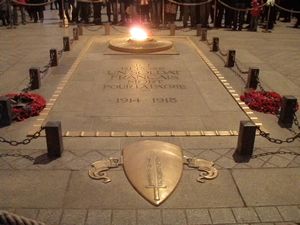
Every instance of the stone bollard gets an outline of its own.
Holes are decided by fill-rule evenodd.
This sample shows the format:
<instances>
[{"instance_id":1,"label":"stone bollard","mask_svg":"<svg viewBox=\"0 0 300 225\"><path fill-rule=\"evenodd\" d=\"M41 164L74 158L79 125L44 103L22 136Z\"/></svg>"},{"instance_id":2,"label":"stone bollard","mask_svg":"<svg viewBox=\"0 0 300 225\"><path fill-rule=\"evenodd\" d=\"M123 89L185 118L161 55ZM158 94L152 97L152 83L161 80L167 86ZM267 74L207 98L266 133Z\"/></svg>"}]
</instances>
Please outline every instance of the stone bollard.
<instances>
[{"instance_id":1,"label":"stone bollard","mask_svg":"<svg viewBox=\"0 0 300 225\"><path fill-rule=\"evenodd\" d=\"M297 105L297 98L293 96L283 96L282 105L278 122L279 125L284 128L291 128L293 124L294 120L294 115Z\"/></svg>"},{"instance_id":2,"label":"stone bollard","mask_svg":"<svg viewBox=\"0 0 300 225\"><path fill-rule=\"evenodd\" d=\"M256 90L257 86L258 86L258 82L259 70L258 68L254 68L250 67L248 71L247 81L246 83L246 87L244 88Z\"/></svg>"},{"instance_id":3,"label":"stone bollard","mask_svg":"<svg viewBox=\"0 0 300 225\"><path fill-rule=\"evenodd\" d=\"M196 29L196 36L201 36L202 30L202 25L201 24L197 24Z\"/></svg>"},{"instance_id":4,"label":"stone bollard","mask_svg":"<svg viewBox=\"0 0 300 225\"><path fill-rule=\"evenodd\" d=\"M202 29L201 36L201 41L207 41L207 28L202 28L201 31Z\"/></svg>"},{"instance_id":5,"label":"stone bollard","mask_svg":"<svg viewBox=\"0 0 300 225\"><path fill-rule=\"evenodd\" d=\"M219 38L217 37L213 37L212 47L211 51L214 52L218 52L219 50Z\"/></svg>"},{"instance_id":6,"label":"stone bollard","mask_svg":"<svg viewBox=\"0 0 300 225\"><path fill-rule=\"evenodd\" d=\"M171 25L170 23L170 36L175 36L176 26L173 22Z\"/></svg>"},{"instance_id":7,"label":"stone bollard","mask_svg":"<svg viewBox=\"0 0 300 225\"><path fill-rule=\"evenodd\" d=\"M40 69L37 67L32 67L29 69L30 85L30 89L32 90L39 89L41 85Z\"/></svg>"},{"instance_id":8,"label":"stone bollard","mask_svg":"<svg viewBox=\"0 0 300 225\"><path fill-rule=\"evenodd\" d=\"M3 96L1 96L0 99L0 127L5 126L7 126L11 124L12 122L12 109L10 101L7 97Z\"/></svg>"},{"instance_id":9,"label":"stone bollard","mask_svg":"<svg viewBox=\"0 0 300 225\"><path fill-rule=\"evenodd\" d=\"M49 121L46 123L45 130L46 136L47 148L48 154L47 154L49 158L56 158L61 157L62 153L64 149L63 144L62 137L61 122L59 121Z\"/></svg>"},{"instance_id":10,"label":"stone bollard","mask_svg":"<svg viewBox=\"0 0 300 225\"><path fill-rule=\"evenodd\" d=\"M55 49L50 49L50 66L53 67L58 65L58 59L57 50Z\"/></svg>"},{"instance_id":11,"label":"stone bollard","mask_svg":"<svg viewBox=\"0 0 300 225\"><path fill-rule=\"evenodd\" d=\"M254 144L256 131L257 127L252 121L240 121L240 125L239 132L237 147L233 155L235 162L248 162L250 159L253 153Z\"/></svg>"},{"instance_id":12,"label":"stone bollard","mask_svg":"<svg viewBox=\"0 0 300 225\"><path fill-rule=\"evenodd\" d=\"M75 28L73 28L73 39L75 40L79 40L79 32L77 27Z\"/></svg>"},{"instance_id":13,"label":"stone bollard","mask_svg":"<svg viewBox=\"0 0 300 225\"><path fill-rule=\"evenodd\" d=\"M236 54L235 50L228 50L227 59L226 64L225 62L225 67L234 67L235 63L235 54Z\"/></svg>"},{"instance_id":14,"label":"stone bollard","mask_svg":"<svg viewBox=\"0 0 300 225\"><path fill-rule=\"evenodd\" d=\"M82 24L78 24L77 26L78 28L78 32L79 36L82 36L83 34L83 28Z\"/></svg>"},{"instance_id":15,"label":"stone bollard","mask_svg":"<svg viewBox=\"0 0 300 225\"><path fill-rule=\"evenodd\" d=\"M64 36L66 37L63 37L63 51L70 51L70 40L68 36Z\"/></svg>"},{"instance_id":16,"label":"stone bollard","mask_svg":"<svg viewBox=\"0 0 300 225\"><path fill-rule=\"evenodd\" d=\"M105 23L104 25L105 31L105 35L110 35L110 23Z\"/></svg>"}]
</instances>

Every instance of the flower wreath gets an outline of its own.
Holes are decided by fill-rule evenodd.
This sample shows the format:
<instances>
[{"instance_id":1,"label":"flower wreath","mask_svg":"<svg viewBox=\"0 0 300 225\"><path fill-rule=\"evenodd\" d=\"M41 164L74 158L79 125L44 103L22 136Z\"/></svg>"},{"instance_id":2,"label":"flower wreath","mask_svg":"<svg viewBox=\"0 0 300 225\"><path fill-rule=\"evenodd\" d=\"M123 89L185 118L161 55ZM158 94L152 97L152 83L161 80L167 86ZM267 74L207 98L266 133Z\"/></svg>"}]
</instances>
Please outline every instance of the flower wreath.
<instances>
[{"instance_id":1,"label":"flower wreath","mask_svg":"<svg viewBox=\"0 0 300 225\"><path fill-rule=\"evenodd\" d=\"M39 115L40 112L45 108L46 104L46 100L41 96L37 94L29 93L22 93L16 94L18 93L15 93L11 94L7 94L4 96L8 97L12 107L12 112L14 120L18 121L22 121L25 119L30 117Z\"/></svg>"},{"instance_id":2,"label":"flower wreath","mask_svg":"<svg viewBox=\"0 0 300 225\"><path fill-rule=\"evenodd\" d=\"M241 94L240 99L246 103L250 109L260 112L273 114L276 115L280 112L280 110L282 103L282 98L278 93L274 92L254 91L250 91L252 92L245 92L243 96Z\"/></svg>"}]
</instances>

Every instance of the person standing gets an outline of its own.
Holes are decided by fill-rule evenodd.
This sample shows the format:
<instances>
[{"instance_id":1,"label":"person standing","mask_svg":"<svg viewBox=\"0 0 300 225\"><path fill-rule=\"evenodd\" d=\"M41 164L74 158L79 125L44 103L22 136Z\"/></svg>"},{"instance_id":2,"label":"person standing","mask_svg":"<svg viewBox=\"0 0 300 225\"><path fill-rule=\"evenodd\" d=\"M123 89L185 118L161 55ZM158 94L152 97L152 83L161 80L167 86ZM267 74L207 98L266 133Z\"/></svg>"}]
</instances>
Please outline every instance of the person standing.
<instances>
[{"instance_id":1,"label":"person standing","mask_svg":"<svg viewBox=\"0 0 300 225\"><path fill-rule=\"evenodd\" d=\"M13 23L14 25L18 25L18 9L20 10L21 16L21 21L24 26L26 23L25 6L26 1L24 0L17 0L18 3L12 2L13 8Z\"/></svg>"},{"instance_id":2,"label":"person standing","mask_svg":"<svg viewBox=\"0 0 300 225\"><path fill-rule=\"evenodd\" d=\"M97 1L93 2L93 7L94 19L93 23L97 25L101 25L102 23L102 17L101 13L103 5L103 0L95 0Z\"/></svg>"},{"instance_id":3,"label":"person standing","mask_svg":"<svg viewBox=\"0 0 300 225\"><path fill-rule=\"evenodd\" d=\"M29 3L36 4L38 5L34 6L31 6L32 14L34 21L34 23L37 23L38 21L39 20L42 24L44 20L44 14L45 6L42 4L45 3L44 0L29 0Z\"/></svg>"},{"instance_id":4,"label":"person standing","mask_svg":"<svg viewBox=\"0 0 300 225\"><path fill-rule=\"evenodd\" d=\"M141 17L141 21L142 23L146 21L146 22L150 22L149 9L149 4L150 4L149 0L139 0L140 9Z\"/></svg>"},{"instance_id":5,"label":"person standing","mask_svg":"<svg viewBox=\"0 0 300 225\"><path fill-rule=\"evenodd\" d=\"M294 27L294 28L298 28L300 25L300 13L296 13L298 14L295 14L296 18L297 19L295 24ZM296 11L300 11L300 1L295 1L294 4L294 8Z\"/></svg>"},{"instance_id":6,"label":"person standing","mask_svg":"<svg viewBox=\"0 0 300 225\"><path fill-rule=\"evenodd\" d=\"M235 10L234 15L233 22L233 26L232 30L236 30L241 31L243 27L245 14L245 11L247 7L247 2L246 4L245 0L235 0L234 3L234 7L240 10Z\"/></svg>"},{"instance_id":7,"label":"person standing","mask_svg":"<svg viewBox=\"0 0 300 225\"><path fill-rule=\"evenodd\" d=\"M196 23L196 6L194 5L187 5L195 2L191 0L185 0L184 3L185 5L183 7L183 26L184 28L188 27L188 22L190 19L190 23L191 27L195 27Z\"/></svg>"},{"instance_id":8,"label":"person standing","mask_svg":"<svg viewBox=\"0 0 300 225\"><path fill-rule=\"evenodd\" d=\"M252 8L250 14L251 12L251 17L249 27L249 29L247 30L252 31L257 31L258 21L258 19L261 13L261 2L258 0L252 0L251 5Z\"/></svg>"},{"instance_id":9,"label":"person standing","mask_svg":"<svg viewBox=\"0 0 300 225\"><path fill-rule=\"evenodd\" d=\"M197 17L196 22L197 24L201 24L202 27L206 28L210 27L208 25L208 21L211 8L211 2L207 2L206 4L202 4L198 6L197 5L196 12ZM199 0L201 1L196 1L202 3L203 3L207 1L205 0Z\"/></svg>"},{"instance_id":10,"label":"person standing","mask_svg":"<svg viewBox=\"0 0 300 225\"><path fill-rule=\"evenodd\" d=\"M151 21L153 25L153 26L157 28L161 24L162 12L162 0L151 0Z\"/></svg>"}]
</instances>

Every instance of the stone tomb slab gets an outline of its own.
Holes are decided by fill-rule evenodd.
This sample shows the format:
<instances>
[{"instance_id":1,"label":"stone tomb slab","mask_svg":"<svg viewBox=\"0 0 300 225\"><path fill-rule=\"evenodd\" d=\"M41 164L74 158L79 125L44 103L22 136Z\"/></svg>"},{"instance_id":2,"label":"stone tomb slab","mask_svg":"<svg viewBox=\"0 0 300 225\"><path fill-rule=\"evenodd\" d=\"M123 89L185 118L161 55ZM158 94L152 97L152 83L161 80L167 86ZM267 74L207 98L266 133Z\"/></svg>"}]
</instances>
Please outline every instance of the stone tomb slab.
<instances>
[{"instance_id":1,"label":"stone tomb slab","mask_svg":"<svg viewBox=\"0 0 300 225\"><path fill-rule=\"evenodd\" d=\"M62 121L64 131L173 131L182 130L187 131L200 130L204 131L215 130L238 130L240 120L247 120L246 116L201 58L195 48L186 37L175 37L171 38L178 54L162 55L140 55L136 54L116 55L106 55L108 37L99 39L94 38L83 54L60 95L48 116L47 120L57 120Z\"/></svg>"},{"instance_id":2,"label":"stone tomb slab","mask_svg":"<svg viewBox=\"0 0 300 225\"><path fill-rule=\"evenodd\" d=\"M107 175L112 179L111 183L105 184L98 180L90 179L87 175L86 171L73 171L72 177L70 181L68 190L65 196L65 202L64 206L67 208L96 208L107 209L111 208L116 209L127 209L156 208L137 193L128 181L123 170L110 170ZM243 206L243 202L239 195L229 171L225 170L221 170L217 179L204 181L206 183L200 183L196 181L199 171L191 170L184 170L183 174L178 186L165 202L159 208L188 208L223 207L239 207Z\"/></svg>"}]
</instances>

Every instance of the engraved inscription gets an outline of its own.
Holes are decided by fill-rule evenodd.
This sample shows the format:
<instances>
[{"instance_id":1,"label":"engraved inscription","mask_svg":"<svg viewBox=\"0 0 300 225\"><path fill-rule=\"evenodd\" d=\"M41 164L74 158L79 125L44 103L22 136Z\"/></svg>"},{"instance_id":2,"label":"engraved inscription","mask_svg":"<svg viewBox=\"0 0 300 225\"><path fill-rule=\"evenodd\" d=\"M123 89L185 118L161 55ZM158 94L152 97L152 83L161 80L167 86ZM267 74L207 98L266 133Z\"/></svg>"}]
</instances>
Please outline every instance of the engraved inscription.
<instances>
[{"instance_id":1,"label":"engraved inscription","mask_svg":"<svg viewBox=\"0 0 300 225\"><path fill-rule=\"evenodd\" d=\"M157 97L155 98L150 99L152 100L148 100L149 101L151 101L153 103L176 103L178 102L176 98L174 97ZM122 97L116 99L116 103L124 104L129 103L139 103L143 101L147 101L147 100L147 99L134 98L130 98Z\"/></svg>"},{"instance_id":2,"label":"engraved inscription","mask_svg":"<svg viewBox=\"0 0 300 225\"><path fill-rule=\"evenodd\" d=\"M163 182L163 175L161 166L161 162L159 158L154 154L147 158L147 168L146 166L147 172L147 177L148 185L145 187L153 189L154 195L154 199L155 201L159 201L160 199L160 189L167 188L167 187Z\"/></svg>"},{"instance_id":3,"label":"engraved inscription","mask_svg":"<svg viewBox=\"0 0 300 225\"><path fill-rule=\"evenodd\" d=\"M182 90L187 89L186 85L180 82L180 70L174 70L166 69L163 67L156 67L149 65L135 64L132 66L124 67L124 66L117 70L110 70L106 72L109 78L108 82L103 85L104 90L111 90L134 89L148 90L157 89L177 89Z\"/></svg>"}]
</instances>

